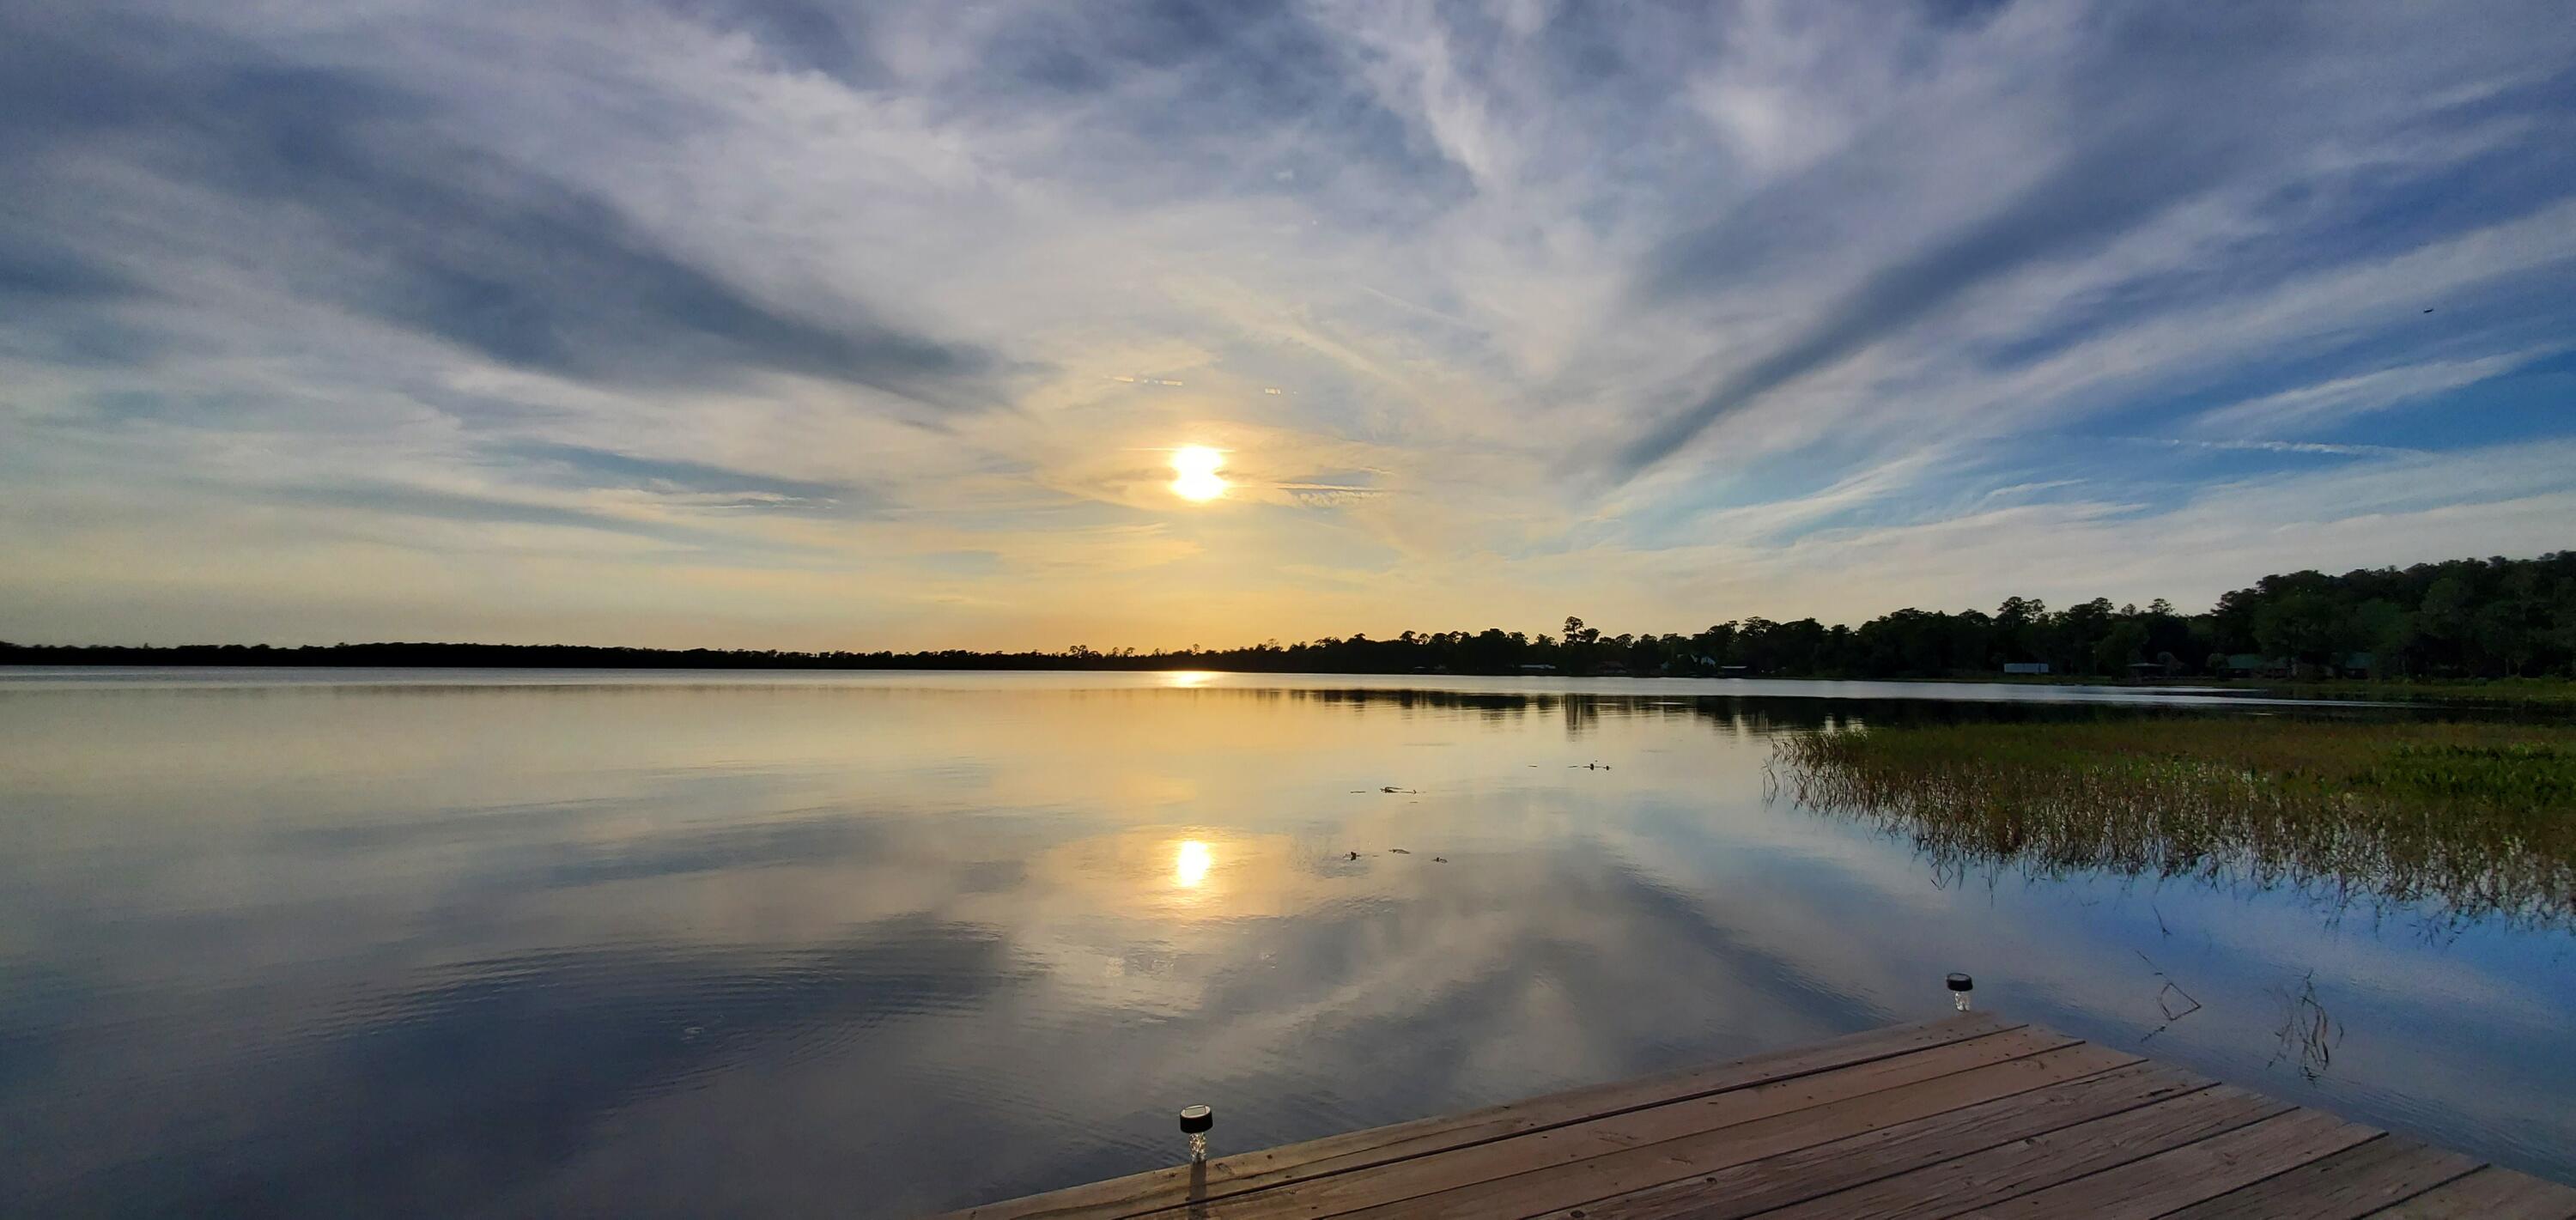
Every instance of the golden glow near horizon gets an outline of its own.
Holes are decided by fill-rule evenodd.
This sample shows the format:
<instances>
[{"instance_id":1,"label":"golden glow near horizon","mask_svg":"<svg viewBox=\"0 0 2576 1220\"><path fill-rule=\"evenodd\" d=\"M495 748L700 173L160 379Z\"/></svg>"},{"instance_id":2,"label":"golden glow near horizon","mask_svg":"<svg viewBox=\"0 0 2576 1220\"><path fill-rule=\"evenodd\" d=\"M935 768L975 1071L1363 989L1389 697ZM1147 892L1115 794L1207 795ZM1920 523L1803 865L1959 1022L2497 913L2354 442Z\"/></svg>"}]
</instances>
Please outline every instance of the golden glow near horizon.
<instances>
[{"instance_id":1,"label":"golden glow near horizon","mask_svg":"<svg viewBox=\"0 0 2576 1220\"><path fill-rule=\"evenodd\" d=\"M1174 872L1176 884L1184 888L1196 888L1204 881L1212 865L1212 856L1207 844L1198 840L1184 840L1178 847Z\"/></svg>"},{"instance_id":2,"label":"golden glow near horizon","mask_svg":"<svg viewBox=\"0 0 2576 1220\"><path fill-rule=\"evenodd\" d=\"M1215 472L1225 464L1223 451L1200 445L1187 445L1174 450L1169 462L1177 476L1169 485L1174 494L1194 502L1205 502L1223 495L1231 484Z\"/></svg>"}]
</instances>

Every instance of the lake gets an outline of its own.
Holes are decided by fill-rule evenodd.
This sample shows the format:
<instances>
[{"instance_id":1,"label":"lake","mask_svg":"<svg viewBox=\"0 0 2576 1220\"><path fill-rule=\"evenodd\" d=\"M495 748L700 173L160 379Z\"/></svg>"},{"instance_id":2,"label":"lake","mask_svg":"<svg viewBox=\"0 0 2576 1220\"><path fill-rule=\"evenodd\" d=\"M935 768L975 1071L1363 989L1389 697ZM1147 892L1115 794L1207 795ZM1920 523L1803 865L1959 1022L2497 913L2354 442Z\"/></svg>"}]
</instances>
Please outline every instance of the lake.
<instances>
[{"instance_id":1,"label":"lake","mask_svg":"<svg viewBox=\"0 0 2576 1220\"><path fill-rule=\"evenodd\" d=\"M1948 1011L1944 972L1974 973L1979 1005L2554 1177L2576 1177L2576 978L2566 922L2462 921L2419 907L2264 886L1960 868L1881 828L1801 808L1765 774L1774 732L1919 717L2379 714L2191 694L2037 686L1267 675L0 670L0 1210L15 1215L904 1215L1176 1162L1175 1108L1214 1105L1220 1154L1777 1048ZM2319 1010L2341 1031L2324 1060L2291 1031Z\"/></svg>"}]
</instances>

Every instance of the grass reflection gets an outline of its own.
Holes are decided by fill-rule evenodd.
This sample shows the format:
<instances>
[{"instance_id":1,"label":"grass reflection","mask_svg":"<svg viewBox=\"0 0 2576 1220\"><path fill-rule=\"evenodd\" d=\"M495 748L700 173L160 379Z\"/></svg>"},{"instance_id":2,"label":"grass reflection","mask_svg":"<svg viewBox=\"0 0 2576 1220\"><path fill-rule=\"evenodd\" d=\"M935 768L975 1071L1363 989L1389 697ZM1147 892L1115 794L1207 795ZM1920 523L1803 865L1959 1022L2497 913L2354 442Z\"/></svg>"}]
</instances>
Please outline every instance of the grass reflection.
<instances>
[{"instance_id":1,"label":"grass reflection","mask_svg":"<svg viewBox=\"0 0 2576 1220\"><path fill-rule=\"evenodd\" d=\"M2082 870L2262 887L2289 886L2337 905L2407 906L2459 921L2496 917L2527 925L2576 925L2576 729L2542 725L2337 722L2230 718L1898 726L1783 736L1775 745L1775 770L1800 804L1904 834L1944 872L2011 866L2046 875Z\"/></svg>"}]
</instances>

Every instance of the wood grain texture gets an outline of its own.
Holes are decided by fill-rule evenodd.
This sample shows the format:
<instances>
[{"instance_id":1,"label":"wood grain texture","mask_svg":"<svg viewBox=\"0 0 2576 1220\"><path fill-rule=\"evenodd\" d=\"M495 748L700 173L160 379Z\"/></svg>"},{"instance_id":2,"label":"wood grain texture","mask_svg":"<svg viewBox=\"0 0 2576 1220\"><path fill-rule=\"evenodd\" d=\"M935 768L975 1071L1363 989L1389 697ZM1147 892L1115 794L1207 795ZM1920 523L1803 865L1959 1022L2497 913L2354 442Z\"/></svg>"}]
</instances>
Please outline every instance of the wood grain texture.
<instances>
[{"instance_id":1,"label":"wood grain texture","mask_svg":"<svg viewBox=\"0 0 2576 1220\"><path fill-rule=\"evenodd\" d=\"M1691 1071L1610 1084L1118 1178L951 1214L984 1220L1280 1220L1544 1217L1548 1220L1847 1220L1949 1220L1953 1217L2220 1220L2243 1218L2438 1220L2451 1217L2576 1219L2576 1190L2140 1059L2126 1051L1979 1014L1878 1031Z\"/></svg>"},{"instance_id":2,"label":"wood grain texture","mask_svg":"<svg viewBox=\"0 0 2576 1220\"><path fill-rule=\"evenodd\" d=\"M1368 1217L1488 1217L1500 1214L1529 1215L1610 1198L1776 1156L2134 1065L2135 1057L2085 1044L1658 1144L1364 1209L1261 1213L1307 1217L1344 1214Z\"/></svg>"},{"instance_id":3,"label":"wood grain texture","mask_svg":"<svg viewBox=\"0 0 2576 1220\"><path fill-rule=\"evenodd\" d=\"M1668 1220L1673 1217L1720 1218L1750 1216L2082 1122L2197 1093L2212 1087L2206 1080L2153 1064L2136 1064L2097 1075L1802 1148L1615 1198L1586 1203L1586 1214L1608 1220Z\"/></svg>"},{"instance_id":4,"label":"wood grain texture","mask_svg":"<svg viewBox=\"0 0 2576 1220\"><path fill-rule=\"evenodd\" d=\"M2500 1216L2569 1220L2576 1217L2576 1189L2500 1168L2484 1168L2369 1215L2375 1220L2483 1220L2487 1217Z\"/></svg>"},{"instance_id":5,"label":"wood grain texture","mask_svg":"<svg viewBox=\"0 0 2576 1220\"><path fill-rule=\"evenodd\" d=\"M2003 1201L2172 1149L2290 1111L2289 1104L2222 1085L2020 1139L1761 1214L1768 1220L1931 1220Z\"/></svg>"},{"instance_id":6,"label":"wood grain texture","mask_svg":"<svg viewBox=\"0 0 2576 1220\"><path fill-rule=\"evenodd\" d=\"M2020 1028L1989 1013L1970 1013L1914 1025L1890 1027L1711 1066L1636 1080L1620 1081L1487 1108L1336 1135L1301 1143L1211 1159L1198 1174L1180 1165L950 1212L943 1220L1114 1220L1200 1199L1212 1199L1300 1179L1350 1171L1523 1134L1607 1114L1818 1073Z\"/></svg>"},{"instance_id":7,"label":"wood grain texture","mask_svg":"<svg viewBox=\"0 0 2576 1220\"><path fill-rule=\"evenodd\" d=\"M2173 1213L2175 1220L2353 1220L2463 1176L2481 1165L2472 1158L2392 1135L2317 1160L2211 1200Z\"/></svg>"},{"instance_id":8,"label":"wood grain texture","mask_svg":"<svg viewBox=\"0 0 2576 1220\"><path fill-rule=\"evenodd\" d=\"M2094 1216L2109 1220L2144 1220L2187 1207L2380 1137L2380 1132L2313 1111L2299 1110L1966 1214L1999 1220L2033 1220L2040 1217Z\"/></svg>"},{"instance_id":9,"label":"wood grain texture","mask_svg":"<svg viewBox=\"0 0 2576 1220\"><path fill-rule=\"evenodd\" d=\"M2008 1032L1824 1074L1782 1081L1557 1127L1516 1138L1382 1166L1370 1172L1307 1179L1227 1200L1223 1215L1242 1217L1312 1217L1342 1214L1633 1151L1648 1161L1668 1156L1671 1149L1729 1140L1729 1134L1769 1120L1785 1120L1839 1106L1836 1115L1910 1087L1939 1095L1999 1087L2012 1080L2037 1079L2110 1062L2104 1054L2050 1033Z\"/></svg>"}]
</instances>

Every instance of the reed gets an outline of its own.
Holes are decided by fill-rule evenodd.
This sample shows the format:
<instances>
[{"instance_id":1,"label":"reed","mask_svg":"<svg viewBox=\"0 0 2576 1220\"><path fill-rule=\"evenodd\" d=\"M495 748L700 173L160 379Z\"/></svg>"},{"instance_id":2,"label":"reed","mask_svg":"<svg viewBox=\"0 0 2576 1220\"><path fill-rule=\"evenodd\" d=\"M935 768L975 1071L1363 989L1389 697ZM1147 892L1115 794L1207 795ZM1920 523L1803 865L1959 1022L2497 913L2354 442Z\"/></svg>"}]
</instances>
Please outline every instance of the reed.
<instances>
[{"instance_id":1,"label":"reed","mask_svg":"<svg viewBox=\"0 0 2576 1220\"><path fill-rule=\"evenodd\" d=\"M1952 872L2009 866L2044 875L2085 871L2269 888L2287 886L2338 906L2404 906L2439 922L2500 918L2520 924L2576 926L2576 728L2494 723L2407 723L2223 717L1876 727L1783 736L1775 743L1775 773L1800 804L1908 836L1937 866Z\"/></svg>"}]
</instances>

